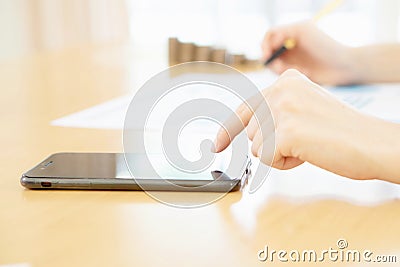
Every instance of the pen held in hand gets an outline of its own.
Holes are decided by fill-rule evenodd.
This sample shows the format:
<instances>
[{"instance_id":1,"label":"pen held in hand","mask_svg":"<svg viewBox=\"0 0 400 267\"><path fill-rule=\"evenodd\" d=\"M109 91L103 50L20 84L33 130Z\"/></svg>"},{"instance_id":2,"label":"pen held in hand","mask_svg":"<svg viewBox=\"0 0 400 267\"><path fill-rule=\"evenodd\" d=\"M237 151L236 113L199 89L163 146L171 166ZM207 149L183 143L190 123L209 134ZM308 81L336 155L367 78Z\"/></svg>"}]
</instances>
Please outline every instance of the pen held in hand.
<instances>
[{"instance_id":1,"label":"pen held in hand","mask_svg":"<svg viewBox=\"0 0 400 267\"><path fill-rule=\"evenodd\" d=\"M289 39L287 39L283 45L277 50L265 61L264 66L266 66L270 64L273 61L284 53L288 50L293 49L296 45L296 40L295 40L291 38Z\"/></svg>"},{"instance_id":2,"label":"pen held in hand","mask_svg":"<svg viewBox=\"0 0 400 267\"><path fill-rule=\"evenodd\" d=\"M290 38L285 41L284 45L283 45L276 51L270 56L270 58L265 61L264 65L266 66L270 64L273 61L284 53L288 50L292 49L296 46L296 42L294 39Z\"/></svg>"},{"instance_id":3,"label":"pen held in hand","mask_svg":"<svg viewBox=\"0 0 400 267\"><path fill-rule=\"evenodd\" d=\"M272 54L270 58L265 61L264 66L268 65L277 58L288 50L292 49L296 46L296 42L294 39L290 38L285 41L285 42L279 49ZM331 12L340 5L343 1L344 0L333 0L326 5L314 16L313 21L316 22Z\"/></svg>"}]
</instances>

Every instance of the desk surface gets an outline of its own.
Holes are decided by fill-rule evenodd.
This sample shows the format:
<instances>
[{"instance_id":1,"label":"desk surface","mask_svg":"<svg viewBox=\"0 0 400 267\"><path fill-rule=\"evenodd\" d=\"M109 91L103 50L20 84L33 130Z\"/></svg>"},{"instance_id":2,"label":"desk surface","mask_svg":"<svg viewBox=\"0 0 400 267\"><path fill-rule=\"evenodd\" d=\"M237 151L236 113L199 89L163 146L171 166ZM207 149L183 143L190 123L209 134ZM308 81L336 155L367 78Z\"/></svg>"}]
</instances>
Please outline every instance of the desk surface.
<instances>
[{"instance_id":1,"label":"desk surface","mask_svg":"<svg viewBox=\"0 0 400 267\"><path fill-rule=\"evenodd\" d=\"M129 54L123 47L102 49L79 49L39 55L0 64L0 78L2 94L0 107L1 129L0 133L2 152L0 158L2 174L0 178L0 264L28 263L32 266L265 266L269 262L260 262L257 258L258 251L268 245L269 249L303 250L308 249L320 250L334 248L338 239L345 238L351 249L370 250L377 254L397 256L400 263L400 200L389 199L378 204L370 205L355 204L329 196L320 196L314 199L271 194L267 183L254 195L238 192L232 193L212 205L196 209L177 209L159 203L142 192L34 191L26 190L18 184L21 174L51 153L63 151L122 151L121 132L112 130L70 129L50 126L49 122L54 119L123 94L129 90L136 78ZM360 266L364 264L341 263L345 266ZM295 266L308 266L308 263L296 263ZM279 261L275 259L273 264L280 265ZM332 265L327 259L323 264Z\"/></svg>"}]
</instances>

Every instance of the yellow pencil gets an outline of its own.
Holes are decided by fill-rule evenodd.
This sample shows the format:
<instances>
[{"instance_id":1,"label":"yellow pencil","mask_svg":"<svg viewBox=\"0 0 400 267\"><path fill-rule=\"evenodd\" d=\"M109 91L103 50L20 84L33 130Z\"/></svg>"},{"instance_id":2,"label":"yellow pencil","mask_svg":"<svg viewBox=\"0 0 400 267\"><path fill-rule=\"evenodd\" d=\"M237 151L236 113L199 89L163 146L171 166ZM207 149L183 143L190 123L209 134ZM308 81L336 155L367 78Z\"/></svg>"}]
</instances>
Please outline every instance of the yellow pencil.
<instances>
[{"instance_id":1,"label":"yellow pencil","mask_svg":"<svg viewBox=\"0 0 400 267\"><path fill-rule=\"evenodd\" d=\"M313 21L316 22L322 18L323 17L330 13L340 5L342 4L343 0L335 0L330 2L325 6L313 17Z\"/></svg>"},{"instance_id":2,"label":"yellow pencil","mask_svg":"<svg viewBox=\"0 0 400 267\"><path fill-rule=\"evenodd\" d=\"M269 59L265 61L264 65L266 66L269 64L288 50L293 49L296 45L296 40L292 38L288 38L284 43L278 50L273 53ZM343 1L344 0L334 0L330 2L325 6L313 17L313 21L316 22L322 18L323 17L330 13L340 5Z\"/></svg>"}]
</instances>

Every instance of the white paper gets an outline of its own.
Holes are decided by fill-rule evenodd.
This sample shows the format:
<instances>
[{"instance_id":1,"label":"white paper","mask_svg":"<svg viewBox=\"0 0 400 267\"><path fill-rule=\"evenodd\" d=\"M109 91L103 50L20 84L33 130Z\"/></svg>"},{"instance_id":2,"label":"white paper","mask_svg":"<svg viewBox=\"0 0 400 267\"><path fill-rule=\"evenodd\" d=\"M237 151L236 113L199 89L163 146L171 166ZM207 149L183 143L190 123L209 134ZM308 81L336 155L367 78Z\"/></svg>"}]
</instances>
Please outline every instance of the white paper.
<instances>
[{"instance_id":1,"label":"white paper","mask_svg":"<svg viewBox=\"0 0 400 267\"><path fill-rule=\"evenodd\" d=\"M73 114L54 120L51 124L54 126L80 128L113 129L123 129L125 116L129 105L134 95L127 95L106 102ZM167 95L167 98L174 99L174 103L167 105L171 102L165 101L156 106L152 113L152 119L148 128L159 129L165 120L167 115L176 107L180 104L191 99L196 99L202 97L219 101L225 104L233 110L240 104L241 100L226 91L221 90L217 90L208 86L200 85L190 88L185 88L184 94L177 94L171 93ZM262 89L273 82L276 76L268 71L260 71L246 74L249 78L257 87ZM232 75L216 74L209 75L221 75L226 79L232 79ZM213 127L203 127L209 130Z\"/></svg>"},{"instance_id":2,"label":"white paper","mask_svg":"<svg viewBox=\"0 0 400 267\"><path fill-rule=\"evenodd\" d=\"M400 85L368 85L366 86L334 87L328 88L332 93L349 104L367 113L391 121L400 122ZM114 129L123 129L125 114L129 104L132 99L133 95L129 95L120 97L73 114L54 120L51 124L55 126L81 128ZM211 99L220 100L229 105L233 108L241 102L230 96L224 98L210 90L199 90L203 94L196 94L189 90L186 95L182 95L176 100L182 102L201 96L206 96ZM273 83L276 77L267 71L261 71L246 74L260 90ZM156 113L161 115L169 114L170 108L164 105L164 107L159 107ZM161 123L164 118L160 118L157 122L155 119L153 125L148 126L151 128L160 128Z\"/></svg>"},{"instance_id":3,"label":"white paper","mask_svg":"<svg viewBox=\"0 0 400 267\"><path fill-rule=\"evenodd\" d=\"M106 102L84 110L66 116L55 120L51 122L51 125L63 127L82 128L110 129L123 129L123 123L127 109L131 100L132 96L127 95L122 97L116 98Z\"/></svg>"}]
</instances>

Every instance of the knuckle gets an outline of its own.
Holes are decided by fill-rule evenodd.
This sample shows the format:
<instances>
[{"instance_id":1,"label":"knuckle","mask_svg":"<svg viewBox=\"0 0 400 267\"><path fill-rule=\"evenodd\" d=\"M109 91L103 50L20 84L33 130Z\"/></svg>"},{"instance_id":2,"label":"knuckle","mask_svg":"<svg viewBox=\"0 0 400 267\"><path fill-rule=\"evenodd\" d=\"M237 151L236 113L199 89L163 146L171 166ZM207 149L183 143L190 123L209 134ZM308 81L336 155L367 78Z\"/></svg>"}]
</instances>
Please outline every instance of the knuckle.
<instances>
[{"instance_id":1,"label":"knuckle","mask_svg":"<svg viewBox=\"0 0 400 267\"><path fill-rule=\"evenodd\" d=\"M298 102L296 101L292 98L285 95L282 96L276 100L276 104L275 102L276 107L281 114L290 113L294 113L299 109L297 108Z\"/></svg>"},{"instance_id":2,"label":"knuckle","mask_svg":"<svg viewBox=\"0 0 400 267\"><path fill-rule=\"evenodd\" d=\"M239 115L240 114L244 112L245 108L245 104L243 103L239 105L236 111Z\"/></svg>"},{"instance_id":3,"label":"knuckle","mask_svg":"<svg viewBox=\"0 0 400 267\"><path fill-rule=\"evenodd\" d=\"M276 108L280 111L289 111L293 112L298 111L300 103L299 99L303 98L302 91L298 88L302 86L302 79L299 77L288 77L279 80L271 91L270 94L270 99L269 103L270 103Z\"/></svg>"},{"instance_id":4,"label":"knuckle","mask_svg":"<svg viewBox=\"0 0 400 267\"><path fill-rule=\"evenodd\" d=\"M301 130L299 126L289 121L289 122L281 124L279 128L276 132L276 142L277 144L284 153L293 157L299 157L300 155L299 151L298 150L298 145L301 141Z\"/></svg>"},{"instance_id":5,"label":"knuckle","mask_svg":"<svg viewBox=\"0 0 400 267\"><path fill-rule=\"evenodd\" d=\"M280 88L279 88L272 94L272 98L270 101L271 106L272 110L279 113L279 114L283 114L286 112L293 111L297 110L296 106L298 105L298 102L293 94L290 89Z\"/></svg>"},{"instance_id":6,"label":"knuckle","mask_svg":"<svg viewBox=\"0 0 400 267\"><path fill-rule=\"evenodd\" d=\"M300 76L301 74L301 72L295 69L291 68L286 70L282 73L283 78L284 77L289 76Z\"/></svg>"},{"instance_id":7,"label":"knuckle","mask_svg":"<svg viewBox=\"0 0 400 267\"><path fill-rule=\"evenodd\" d=\"M284 91L289 90L296 85L295 82L299 80L298 79L296 76L286 75L288 74L282 74L276 82L275 85L276 85L275 87L277 91Z\"/></svg>"},{"instance_id":8,"label":"knuckle","mask_svg":"<svg viewBox=\"0 0 400 267\"><path fill-rule=\"evenodd\" d=\"M254 157L257 157L258 155L258 147L255 147L257 146L253 143L251 147L251 152Z\"/></svg>"},{"instance_id":9,"label":"knuckle","mask_svg":"<svg viewBox=\"0 0 400 267\"><path fill-rule=\"evenodd\" d=\"M250 121L247 127L247 135L250 140L253 141L254 138L258 129L258 125L256 120L254 116L253 116Z\"/></svg>"},{"instance_id":10,"label":"knuckle","mask_svg":"<svg viewBox=\"0 0 400 267\"><path fill-rule=\"evenodd\" d=\"M249 140L253 141L255 134L255 130L251 129L253 128L248 128L247 131L247 135Z\"/></svg>"},{"instance_id":11,"label":"knuckle","mask_svg":"<svg viewBox=\"0 0 400 267\"><path fill-rule=\"evenodd\" d=\"M244 102L237 108L236 113L240 116L241 116L247 113L249 109L248 108L246 102Z\"/></svg>"}]
</instances>

